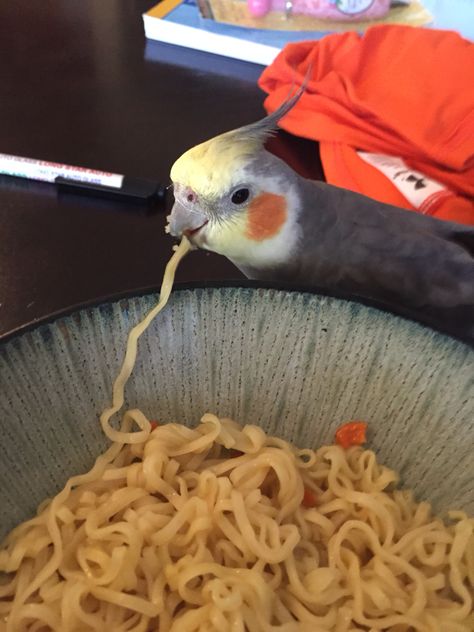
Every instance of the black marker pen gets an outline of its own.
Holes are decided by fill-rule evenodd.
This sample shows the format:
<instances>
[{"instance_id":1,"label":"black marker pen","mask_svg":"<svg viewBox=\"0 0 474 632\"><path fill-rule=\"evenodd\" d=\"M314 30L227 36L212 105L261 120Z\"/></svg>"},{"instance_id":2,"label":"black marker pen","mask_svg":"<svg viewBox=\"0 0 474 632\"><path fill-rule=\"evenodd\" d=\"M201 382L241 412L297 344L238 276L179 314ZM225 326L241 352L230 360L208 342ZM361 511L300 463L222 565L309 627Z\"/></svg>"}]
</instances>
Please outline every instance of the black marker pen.
<instances>
[{"instance_id":1,"label":"black marker pen","mask_svg":"<svg viewBox=\"0 0 474 632\"><path fill-rule=\"evenodd\" d=\"M131 200L139 202L155 200L159 202L164 200L166 195L166 187L154 181L80 167L4 154L0 154L0 174L41 181L55 183L60 191L83 194L92 196Z\"/></svg>"}]
</instances>

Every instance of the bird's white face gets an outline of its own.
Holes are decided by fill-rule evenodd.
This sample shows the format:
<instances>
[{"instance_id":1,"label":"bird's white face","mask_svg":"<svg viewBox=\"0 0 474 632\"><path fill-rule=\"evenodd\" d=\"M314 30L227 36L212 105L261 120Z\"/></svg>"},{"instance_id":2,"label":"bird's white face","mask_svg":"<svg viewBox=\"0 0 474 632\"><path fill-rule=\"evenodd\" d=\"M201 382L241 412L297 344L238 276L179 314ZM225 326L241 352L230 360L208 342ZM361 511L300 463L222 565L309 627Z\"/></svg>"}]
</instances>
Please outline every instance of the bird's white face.
<instances>
[{"instance_id":1,"label":"bird's white face","mask_svg":"<svg viewBox=\"0 0 474 632\"><path fill-rule=\"evenodd\" d=\"M169 232L178 238L184 233L195 246L224 255L239 265L265 267L273 266L285 260L299 237L298 226L296 221L299 209L298 199L295 192L285 178L285 174L267 174L257 166L252 169L241 168L234 170L232 180L223 191L201 192L181 182L174 182L175 203L169 218Z\"/></svg>"},{"instance_id":2,"label":"bird's white face","mask_svg":"<svg viewBox=\"0 0 474 632\"><path fill-rule=\"evenodd\" d=\"M302 238L300 226L298 220L301 206L296 174L287 165L264 149L265 141L274 133L281 118L287 114L300 98L306 88L304 83L296 94L283 103L276 111L259 121L222 134L189 149L173 165L170 173L174 188L175 202L169 218L168 231L175 236L187 235L193 245L225 255L240 267L271 267L286 262Z\"/></svg>"}]
</instances>

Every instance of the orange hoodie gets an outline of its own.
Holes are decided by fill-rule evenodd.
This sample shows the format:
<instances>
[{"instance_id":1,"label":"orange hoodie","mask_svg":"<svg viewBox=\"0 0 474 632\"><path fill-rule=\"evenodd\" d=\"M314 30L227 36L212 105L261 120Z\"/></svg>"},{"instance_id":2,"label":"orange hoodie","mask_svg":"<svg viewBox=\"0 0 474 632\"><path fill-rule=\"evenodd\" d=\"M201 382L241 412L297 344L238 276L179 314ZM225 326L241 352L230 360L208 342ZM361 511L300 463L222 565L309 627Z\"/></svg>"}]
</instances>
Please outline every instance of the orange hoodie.
<instances>
[{"instance_id":1,"label":"orange hoodie","mask_svg":"<svg viewBox=\"0 0 474 632\"><path fill-rule=\"evenodd\" d=\"M359 192L384 202L466 224L474 224L474 45L453 32L392 25L373 26L362 36L353 32L329 35L318 41L288 44L262 75L258 84L269 94L264 105L273 112L288 96L295 84L302 83L312 63L311 75L305 92L297 104L282 120L281 126L291 133L319 141L322 161L327 181Z\"/></svg>"}]
</instances>

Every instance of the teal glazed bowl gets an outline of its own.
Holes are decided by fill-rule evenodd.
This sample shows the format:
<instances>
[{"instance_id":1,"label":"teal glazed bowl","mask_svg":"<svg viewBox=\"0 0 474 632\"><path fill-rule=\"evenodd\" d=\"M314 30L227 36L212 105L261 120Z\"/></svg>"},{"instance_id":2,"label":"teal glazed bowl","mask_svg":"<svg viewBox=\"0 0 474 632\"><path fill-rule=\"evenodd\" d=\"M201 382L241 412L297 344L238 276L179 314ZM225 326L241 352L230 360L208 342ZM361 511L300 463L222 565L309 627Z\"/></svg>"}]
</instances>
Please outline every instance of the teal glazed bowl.
<instances>
[{"instance_id":1,"label":"teal glazed bowl","mask_svg":"<svg viewBox=\"0 0 474 632\"><path fill-rule=\"evenodd\" d=\"M403 485L414 489L417 498L430 500L439 513L453 507L474 512L474 352L469 346L404 318L352 301L309 293L247 286L174 290L168 305L140 339L137 363L126 389L126 406L141 408L150 418L194 425L206 410L257 425L302 447L315 447L333 440L335 429L346 420L359 419L369 422L368 443L381 461L399 471ZM40 502L56 493L70 476L87 470L107 444L99 426L98 415L110 404L112 384L123 359L128 332L157 301L157 294L125 299L85 309L23 333L0 345L0 539L17 523L31 516Z\"/></svg>"}]
</instances>

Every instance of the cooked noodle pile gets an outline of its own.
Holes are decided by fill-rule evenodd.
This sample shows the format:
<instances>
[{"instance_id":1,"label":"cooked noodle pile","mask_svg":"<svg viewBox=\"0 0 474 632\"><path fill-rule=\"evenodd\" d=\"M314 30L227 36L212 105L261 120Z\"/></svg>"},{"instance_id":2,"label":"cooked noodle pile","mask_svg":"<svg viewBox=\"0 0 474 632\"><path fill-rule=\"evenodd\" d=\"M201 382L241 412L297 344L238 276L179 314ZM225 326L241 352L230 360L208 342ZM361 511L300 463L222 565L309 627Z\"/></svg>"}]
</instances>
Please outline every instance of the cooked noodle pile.
<instances>
[{"instance_id":1,"label":"cooked noodle pile","mask_svg":"<svg viewBox=\"0 0 474 632\"><path fill-rule=\"evenodd\" d=\"M386 491L397 478L394 472L376 462L374 453L356 446L346 450L336 445L303 451L250 425L244 427L207 413L194 430L174 423L156 427L143 442L125 445L111 458L110 452L101 457L92 472L70 480L67 488L35 518L13 530L0 557L0 568L10 573L1 589L0 613L9 623L0 625L1 630L57 630L210 631L321 630L472 631L470 590L474 583L473 521L457 513L451 527L431 516L429 503L415 503L409 491Z\"/></svg>"},{"instance_id":2,"label":"cooked noodle pile","mask_svg":"<svg viewBox=\"0 0 474 632\"><path fill-rule=\"evenodd\" d=\"M316 450L300 449L251 425L243 426L207 413L195 429L174 423L155 427L139 410L125 412L120 430L115 430L109 422L123 404L123 390L134 364L138 337L167 301L177 263L190 248L183 242L167 267L159 305L131 332L125 362L114 386L112 406L101 417L102 427L113 443L88 473L70 478L63 490L40 508L37 516L12 530L0 551L0 632L124 632L245 632L305 632L379 630L398 632L473 632L472 593L474 582L474 520L459 512L452 512L449 525L431 515L429 503L416 503L410 492L396 489L397 474L376 462L374 453L359 447L326 446Z\"/></svg>"}]
</instances>

